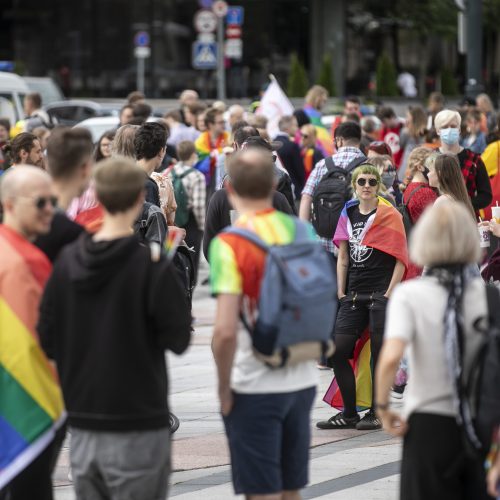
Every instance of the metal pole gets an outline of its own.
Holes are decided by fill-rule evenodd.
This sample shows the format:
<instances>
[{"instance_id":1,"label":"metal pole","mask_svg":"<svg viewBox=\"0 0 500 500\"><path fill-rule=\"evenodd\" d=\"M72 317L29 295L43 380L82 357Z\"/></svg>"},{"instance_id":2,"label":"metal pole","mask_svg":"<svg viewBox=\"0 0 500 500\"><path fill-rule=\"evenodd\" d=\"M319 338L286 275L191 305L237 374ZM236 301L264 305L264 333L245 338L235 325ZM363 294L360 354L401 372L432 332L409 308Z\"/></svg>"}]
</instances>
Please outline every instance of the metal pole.
<instances>
[{"instance_id":1,"label":"metal pole","mask_svg":"<svg viewBox=\"0 0 500 500\"><path fill-rule=\"evenodd\" d=\"M144 93L145 85L145 58L143 57L137 57L137 73L136 84L137 90L143 93Z\"/></svg>"},{"instance_id":2,"label":"metal pole","mask_svg":"<svg viewBox=\"0 0 500 500\"><path fill-rule=\"evenodd\" d=\"M225 67L224 66L224 22L222 17L218 17L217 28L217 96L218 100L225 100L226 96Z\"/></svg>"},{"instance_id":3,"label":"metal pole","mask_svg":"<svg viewBox=\"0 0 500 500\"><path fill-rule=\"evenodd\" d=\"M482 42L483 38L482 34L482 0L468 0L466 4L466 24L467 64L467 80L465 88L466 96L475 97L483 91L484 87L482 83Z\"/></svg>"}]
</instances>

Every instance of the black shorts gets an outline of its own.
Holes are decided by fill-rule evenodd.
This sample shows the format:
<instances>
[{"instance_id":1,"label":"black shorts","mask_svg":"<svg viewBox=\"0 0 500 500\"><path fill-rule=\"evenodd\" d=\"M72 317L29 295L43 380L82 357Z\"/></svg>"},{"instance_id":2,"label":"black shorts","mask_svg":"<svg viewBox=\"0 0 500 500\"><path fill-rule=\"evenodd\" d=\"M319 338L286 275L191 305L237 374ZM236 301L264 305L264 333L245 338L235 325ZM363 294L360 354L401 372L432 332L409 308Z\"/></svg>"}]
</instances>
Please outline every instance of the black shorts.
<instances>
[{"instance_id":1,"label":"black shorts","mask_svg":"<svg viewBox=\"0 0 500 500\"><path fill-rule=\"evenodd\" d=\"M368 326L371 335L383 335L385 323L386 308L388 300L384 295L385 291L366 293L359 293L352 291L340 300L338 312L335 325L334 335L354 335L359 338Z\"/></svg>"}]
</instances>

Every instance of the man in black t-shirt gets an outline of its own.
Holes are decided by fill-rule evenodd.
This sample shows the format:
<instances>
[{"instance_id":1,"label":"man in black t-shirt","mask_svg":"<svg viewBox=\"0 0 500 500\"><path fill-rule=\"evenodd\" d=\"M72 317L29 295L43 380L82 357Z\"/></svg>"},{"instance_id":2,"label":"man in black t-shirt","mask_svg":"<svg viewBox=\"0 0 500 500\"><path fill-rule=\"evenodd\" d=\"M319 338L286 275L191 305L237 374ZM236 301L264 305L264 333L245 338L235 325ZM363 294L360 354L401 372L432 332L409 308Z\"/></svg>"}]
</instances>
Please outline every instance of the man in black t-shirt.
<instances>
[{"instance_id":1,"label":"man in black t-shirt","mask_svg":"<svg viewBox=\"0 0 500 500\"><path fill-rule=\"evenodd\" d=\"M42 250L52 262L54 262L62 248L73 241L84 231L83 227L68 218L65 212L73 199L80 196L87 188L93 164L93 144L91 135L88 130L81 128L57 127L51 134L47 146L48 170L53 180L54 188L58 201L58 207L53 219L50 232L46 235L40 236L33 243Z\"/></svg>"}]
</instances>

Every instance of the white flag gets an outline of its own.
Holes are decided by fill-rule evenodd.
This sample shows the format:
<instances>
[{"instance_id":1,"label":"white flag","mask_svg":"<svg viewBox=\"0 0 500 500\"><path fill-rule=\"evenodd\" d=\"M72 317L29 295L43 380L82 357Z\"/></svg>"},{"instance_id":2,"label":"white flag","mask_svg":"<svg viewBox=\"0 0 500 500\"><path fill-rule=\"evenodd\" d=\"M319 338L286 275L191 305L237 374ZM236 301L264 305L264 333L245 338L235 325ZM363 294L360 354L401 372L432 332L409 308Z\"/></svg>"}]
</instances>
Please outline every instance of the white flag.
<instances>
[{"instance_id":1,"label":"white flag","mask_svg":"<svg viewBox=\"0 0 500 500\"><path fill-rule=\"evenodd\" d=\"M278 123L282 116L293 114L294 108L292 104L274 77L265 92L260 102L260 106L256 112L256 114L267 116L268 120L267 131L272 139L279 133Z\"/></svg>"}]
</instances>

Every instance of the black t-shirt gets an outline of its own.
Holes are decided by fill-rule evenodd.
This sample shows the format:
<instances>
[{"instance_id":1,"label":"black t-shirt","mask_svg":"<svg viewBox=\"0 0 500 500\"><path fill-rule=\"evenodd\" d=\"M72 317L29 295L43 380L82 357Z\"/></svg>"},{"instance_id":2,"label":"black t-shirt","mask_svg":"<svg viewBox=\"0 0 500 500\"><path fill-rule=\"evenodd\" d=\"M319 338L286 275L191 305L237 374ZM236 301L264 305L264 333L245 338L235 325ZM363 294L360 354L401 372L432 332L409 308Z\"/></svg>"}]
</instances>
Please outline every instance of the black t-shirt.
<instances>
[{"instance_id":1,"label":"black t-shirt","mask_svg":"<svg viewBox=\"0 0 500 500\"><path fill-rule=\"evenodd\" d=\"M58 210L54 215L51 226L50 232L45 235L39 236L33 243L44 252L52 263L54 262L62 248L72 242L75 241L84 230L82 226L69 219L64 212Z\"/></svg>"},{"instance_id":2,"label":"black t-shirt","mask_svg":"<svg viewBox=\"0 0 500 500\"><path fill-rule=\"evenodd\" d=\"M145 195L145 201L161 208L160 204L159 189L157 183L150 177L146 174L145 187L146 192Z\"/></svg>"},{"instance_id":3,"label":"black t-shirt","mask_svg":"<svg viewBox=\"0 0 500 500\"><path fill-rule=\"evenodd\" d=\"M347 279L347 292L354 291L362 293L385 292L389 286L396 262L395 257L374 248L358 244L363 232L363 230L370 217L375 214L376 209L365 215L360 213L358 205L348 208L348 216L352 226L352 236L349 241L348 245L349 249L349 267Z\"/></svg>"}]
</instances>

